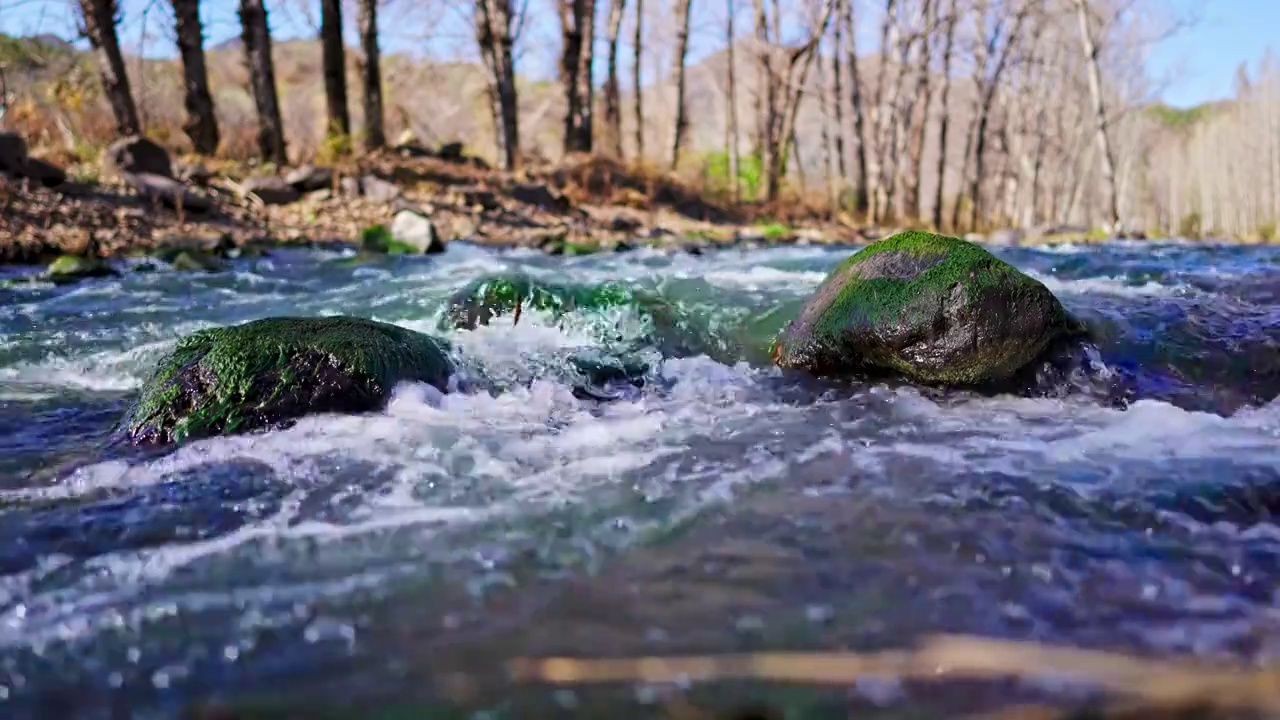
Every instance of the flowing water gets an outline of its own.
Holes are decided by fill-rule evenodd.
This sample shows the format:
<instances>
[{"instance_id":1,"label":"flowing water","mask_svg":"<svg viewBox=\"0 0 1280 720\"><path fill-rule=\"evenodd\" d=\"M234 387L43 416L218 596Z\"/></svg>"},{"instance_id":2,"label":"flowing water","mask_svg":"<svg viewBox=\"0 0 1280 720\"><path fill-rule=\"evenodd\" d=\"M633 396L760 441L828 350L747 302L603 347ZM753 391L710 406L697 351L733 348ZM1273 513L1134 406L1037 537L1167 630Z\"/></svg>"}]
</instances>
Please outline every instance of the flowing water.
<instances>
[{"instance_id":1,"label":"flowing water","mask_svg":"<svg viewBox=\"0 0 1280 720\"><path fill-rule=\"evenodd\" d=\"M57 288L36 283L0 287L0 717L172 717L201 700L360 718L394 707L486 709L490 718L598 707L610 718L657 712L670 688L625 686L573 691L511 685L502 667L513 656L655 654L752 650L904 647L928 632L959 632L1164 655L1186 653L1258 662L1280 657L1280 250L1118 242L1104 247L997 250L1002 257L1044 281L1099 337L1090 378L1065 376L1022 396L930 391L894 383L823 382L783 374L767 364L766 344L850 249L799 247L686 255L647 251L569 259L454 245L445 256L355 263L338 251L282 250L214 274L140 273ZM660 296L673 311L660 331L628 305L555 319L530 310L472 331L448 330L463 368L488 382L484 390L444 395L422 386L399 386L385 411L359 416L312 416L283 429L141 451L114 443L116 425L155 362L184 333L274 315L357 314L437 334L449 296L476 279L511 271L581 287L612 283ZM742 683L712 705L753 698L835 714L853 705L906 714L940 701L949 710L1053 688L935 689L885 681L817 699ZM642 383L619 383L587 395L565 369L566 356L623 347L649 365Z\"/></svg>"}]
</instances>

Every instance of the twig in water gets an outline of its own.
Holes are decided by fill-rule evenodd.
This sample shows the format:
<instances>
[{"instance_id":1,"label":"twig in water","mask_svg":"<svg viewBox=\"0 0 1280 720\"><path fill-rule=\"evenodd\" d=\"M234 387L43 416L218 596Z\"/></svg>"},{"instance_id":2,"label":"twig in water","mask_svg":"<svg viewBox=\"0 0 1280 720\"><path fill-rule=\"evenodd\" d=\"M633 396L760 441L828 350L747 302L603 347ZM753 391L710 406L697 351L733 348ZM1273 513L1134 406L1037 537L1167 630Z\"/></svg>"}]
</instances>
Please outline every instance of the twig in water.
<instances>
[{"instance_id":1,"label":"twig in water","mask_svg":"<svg viewBox=\"0 0 1280 720\"><path fill-rule=\"evenodd\" d=\"M540 681L558 684L614 682L663 683L739 679L812 684L847 685L861 677L880 676L918 680L992 680L1011 677L1066 676L1096 686L1112 694L1129 697L1149 707L1182 708L1201 706L1217 709L1280 712L1280 669L1231 667L1186 661L1159 661L1112 653L954 635L931 637L916 649L873 653L755 653L708 656L578 659L572 658L516 659L507 666L516 681Z\"/></svg>"}]
</instances>

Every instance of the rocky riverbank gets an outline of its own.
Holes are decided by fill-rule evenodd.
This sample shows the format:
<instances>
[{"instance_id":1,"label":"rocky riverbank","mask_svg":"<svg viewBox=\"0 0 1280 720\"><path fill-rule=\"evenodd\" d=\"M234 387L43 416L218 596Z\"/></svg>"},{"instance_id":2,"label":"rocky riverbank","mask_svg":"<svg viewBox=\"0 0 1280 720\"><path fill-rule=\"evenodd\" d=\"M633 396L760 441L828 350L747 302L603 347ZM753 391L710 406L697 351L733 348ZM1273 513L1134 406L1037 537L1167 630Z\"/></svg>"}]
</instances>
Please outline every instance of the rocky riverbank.
<instances>
[{"instance_id":1,"label":"rocky riverbank","mask_svg":"<svg viewBox=\"0 0 1280 720\"><path fill-rule=\"evenodd\" d=\"M494 172L453 145L430 150L408 144L343 166L305 166L289 169L191 164L173 160L161 147L142 138L126 138L106 149L96 178L78 179L28 154L22 140L10 134L0 148L0 262L43 264L62 256L106 258L179 250L223 253L247 246L365 242L366 249L428 251L458 238L485 245L539 247L551 253L577 254L647 245L693 248L729 243L848 242L874 236L850 225L813 219L799 228L765 218L757 208L722 206L673 180L634 172L612 160L585 156L555 166L512 173Z\"/></svg>"}]
</instances>

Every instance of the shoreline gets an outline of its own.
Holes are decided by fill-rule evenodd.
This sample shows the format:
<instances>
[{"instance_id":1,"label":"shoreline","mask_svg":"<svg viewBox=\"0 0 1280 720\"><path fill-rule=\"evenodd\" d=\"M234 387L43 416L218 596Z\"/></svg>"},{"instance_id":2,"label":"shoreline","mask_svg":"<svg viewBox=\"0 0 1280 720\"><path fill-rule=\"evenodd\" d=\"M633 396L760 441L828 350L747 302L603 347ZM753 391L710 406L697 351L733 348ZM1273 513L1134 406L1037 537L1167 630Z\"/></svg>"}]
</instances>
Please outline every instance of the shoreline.
<instances>
[{"instance_id":1,"label":"shoreline","mask_svg":"<svg viewBox=\"0 0 1280 720\"><path fill-rule=\"evenodd\" d=\"M51 189L29 180L0 176L0 266L43 266L63 255L102 259L124 258L187 250L224 256L240 248L360 246L361 234L375 225L390 226L397 213L409 211L427 218L441 239L503 249L534 248L553 254L579 255L645 246L694 252L721 247L762 247L795 244L860 244L887 236L901 228L861 226L843 214L838 222L803 210L781 221L750 204L721 206L672 180L644 176L607 158L585 157L561 166L514 173L497 173L465 159L405 158L386 153L343 168L321 168L330 178L324 187L294 194L290 201L271 204L230 177L230 171L243 176L251 169L229 168L197 185L211 206L207 212L187 211L146 198L119 180L105 182L69 180ZM1069 244L1093 244L1116 240L1085 228L1042 228L1034 231L1002 230L962 236L982 245L1036 247ZM1139 236L1135 241L1217 245L1258 244L1244 239L1149 239ZM376 195L351 189L360 180L378 186Z\"/></svg>"}]
</instances>

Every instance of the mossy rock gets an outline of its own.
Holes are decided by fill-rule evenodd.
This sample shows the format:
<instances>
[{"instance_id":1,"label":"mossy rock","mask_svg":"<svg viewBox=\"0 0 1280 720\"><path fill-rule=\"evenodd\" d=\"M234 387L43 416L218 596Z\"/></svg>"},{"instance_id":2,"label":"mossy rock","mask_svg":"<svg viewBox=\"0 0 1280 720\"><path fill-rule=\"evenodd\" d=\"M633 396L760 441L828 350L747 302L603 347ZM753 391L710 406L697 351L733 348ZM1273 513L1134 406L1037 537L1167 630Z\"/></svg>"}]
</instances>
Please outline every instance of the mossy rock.
<instances>
[{"instance_id":1,"label":"mossy rock","mask_svg":"<svg viewBox=\"0 0 1280 720\"><path fill-rule=\"evenodd\" d=\"M167 261L175 271L186 272L217 272L224 269L225 265L221 258L208 252L196 250L185 250L171 256Z\"/></svg>"},{"instance_id":2,"label":"mossy rock","mask_svg":"<svg viewBox=\"0 0 1280 720\"><path fill-rule=\"evenodd\" d=\"M804 308L800 316L781 332L771 350L778 366L805 370L819 375L898 374L920 382L945 385L981 385L1005 379L1036 359L1055 341L1084 332L1083 325L1072 317L1045 286L976 245L959 239L922 232L904 232L875 243L854 254L829 275Z\"/></svg>"},{"instance_id":3,"label":"mossy rock","mask_svg":"<svg viewBox=\"0 0 1280 720\"><path fill-rule=\"evenodd\" d=\"M573 286L545 283L522 274L510 274L485 278L473 283L454 295L450 302L446 316L447 325L454 328L473 329L480 325L487 325L493 317L532 310L548 313L555 317L580 309L597 309L627 305L637 302L636 294L621 286L606 284L594 286Z\"/></svg>"},{"instance_id":4,"label":"mossy rock","mask_svg":"<svg viewBox=\"0 0 1280 720\"><path fill-rule=\"evenodd\" d=\"M62 255L54 260L47 268L42 278L56 284L72 283L86 278L111 277L120 274L104 260L94 257L86 257L67 255Z\"/></svg>"},{"instance_id":5,"label":"mossy rock","mask_svg":"<svg viewBox=\"0 0 1280 720\"><path fill-rule=\"evenodd\" d=\"M380 408L395 385L402 381L426 382L444 391L453 371L446 342L393 325L356 317L277 317L235 326L200 331L182 339L173 351L162 360L142 392L127 421L127 432L135 443L173 442L189 438L240 432L275 425L307 414L327 412L363 412Z\"/></svg>"}]
</instances>

